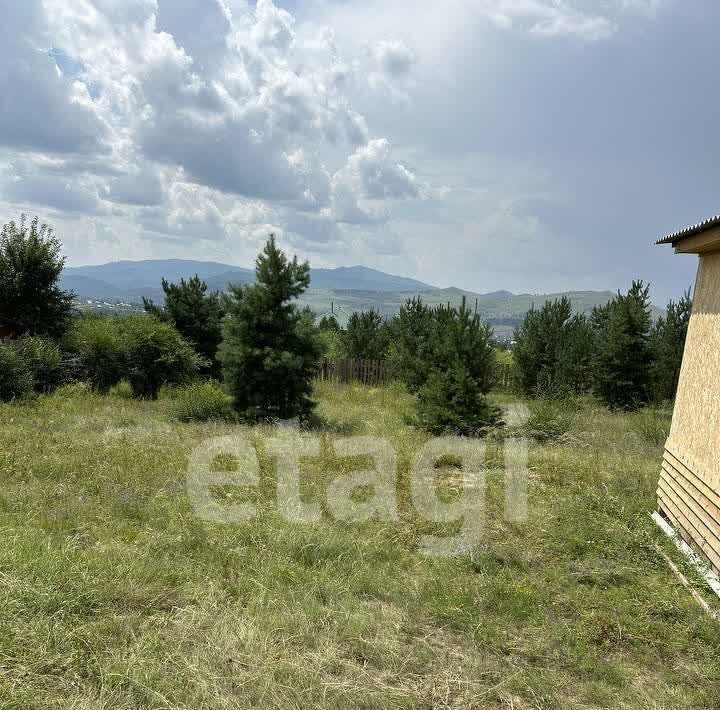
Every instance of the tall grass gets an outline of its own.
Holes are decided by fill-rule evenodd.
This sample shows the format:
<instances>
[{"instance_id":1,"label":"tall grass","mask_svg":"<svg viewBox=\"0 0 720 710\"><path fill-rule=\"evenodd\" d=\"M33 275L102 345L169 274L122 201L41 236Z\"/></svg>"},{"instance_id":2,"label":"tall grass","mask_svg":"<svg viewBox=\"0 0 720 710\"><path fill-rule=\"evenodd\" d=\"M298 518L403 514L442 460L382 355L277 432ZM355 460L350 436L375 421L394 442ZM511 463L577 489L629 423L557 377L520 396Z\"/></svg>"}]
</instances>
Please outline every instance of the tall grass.
<instances>
[{"instance_id":1,"label":"tall grass","mask_svg":"<svg viewBox=\"0 0 720 710\"><path fill-rule=\"evenodd\" d=\"M501 442L489 442L484 537L472 554L454 559L427 558L417 547L429 528L414 511L407 493L411 461L429 437L406 424L414 401L400 389L324 385L318 386L320 455L302 461L302 497L323 505L322 521L309 525L285 523L274 507L278 469L264 442L279 431L270 427L241 427L221 421L180 423L167 420L167 402L129 400L73 387L22 405L0 405L0 707L27 710L154 709L211 710L259 707L272 709L527 708L710 708L716 706L720 665L720 634L659 559L653 545L660 540L646 514L652 509L662 449L646 437L637 416L609 413L588 403L577 410L568 435L530 448L529 519L524 524L505 521ZM189 451L205 438L241 432L251 438L261 455L259 490L236 489L233 497L258 502L259 516L230 526L206 523L194 516L184 486ZM333 479L366 462L335 457L332 442L351 433L386 437L398 451L399 520L352 525L333 521L324 506L324 492Z\"/></svg>"}]
</instances>

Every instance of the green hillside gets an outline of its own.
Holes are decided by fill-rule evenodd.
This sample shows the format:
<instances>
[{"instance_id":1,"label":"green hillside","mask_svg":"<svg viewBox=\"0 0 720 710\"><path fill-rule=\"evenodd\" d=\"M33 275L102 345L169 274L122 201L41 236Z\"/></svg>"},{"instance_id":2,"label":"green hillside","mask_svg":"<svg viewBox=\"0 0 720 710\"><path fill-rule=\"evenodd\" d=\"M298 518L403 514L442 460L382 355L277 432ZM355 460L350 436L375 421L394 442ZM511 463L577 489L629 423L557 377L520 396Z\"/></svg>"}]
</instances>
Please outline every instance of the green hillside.
<instances>
[{"instance_id":1,"label":"green hillside","mask_svg":"<svg viewBox=\"0 0 720 710\"><path fill-rule=\"evenodd\" d=\"M615 294L609 291L575 291L547 294L513 294L507 291L479 294L455 288L447 288L413 292L392 292L345 290L329 290L311 289L303 296L302 303L308 305L319 315L328 313L333 309L342 325L353 312L373 308L390 317L398 313L401 305L409 298L419 294L428 305L448 304L459 305L465 297L469 306L475 308L476 301L478 310L482 317L493 325L497 337L502 340L511 338L514 329L533 305L540 306L546 301L568 296L576 312L590 313L595 306L607 303ZM664 312L653 306L655 318Z\"/></svg>"}]
</instances>

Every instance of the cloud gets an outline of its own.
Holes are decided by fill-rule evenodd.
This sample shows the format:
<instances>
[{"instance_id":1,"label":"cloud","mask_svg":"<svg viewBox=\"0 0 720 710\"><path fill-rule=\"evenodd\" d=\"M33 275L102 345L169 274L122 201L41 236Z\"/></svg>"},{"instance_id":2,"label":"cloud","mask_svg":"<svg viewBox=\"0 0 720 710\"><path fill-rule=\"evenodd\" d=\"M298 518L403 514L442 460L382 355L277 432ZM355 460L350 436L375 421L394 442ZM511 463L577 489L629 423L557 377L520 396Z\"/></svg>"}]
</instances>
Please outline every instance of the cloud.
<instances>
[{"instance_id":1,"label":"cloud","mask_svg":"<svg viewBox=\"0 0 720 710\"><path fill-rule=\"evenodd\" d=\"M0 25L0 144L13 149L46 151L60 153L88 153L105 150L106 127L100 118L86 86L61 72L51 52L51 37L40 0L24 0L20 2L0 0L0 11L3 19Z\"/></svg>"},{"instance_id":2,"label":"cloud","mask_svg":"<svg viewBox=\"0 0 720 710\"><path fill-rule=\"evenodd\" d=\"M0 173L0 194L5 202L26 205L38 205L67 213L94 214L101 212L101 204L98 196L97 185L94 179L88 176L79 177L71 176L60 177L52 172L46 170L29 160L21 158L11 163L4 173Z\"/></svg>"},{"instance_id":3,"label":"cloud","mask_svg":"<svg viewBox=\"0 0 720 710\"><path fill-rule=\"evenodd\" d=\"M158 205L163 202L164 194L163 186L158 172L149 168L145 168L128 174L119 176L111 179L105 189L105 199L113 202L139 206L148 205Z\"/></svg>"},{"instance_id":4,"label":"cloud","mask_svg":"<svg viewBox=\"0 0 720 710\"><path fill-rule=\"evenodd\" d=\"M383 220L386 216L385 202L391 200L401 200L421 197L424 187L413 172L408 167L391 159L389 142L384 139L375 139L360 147L349 157L346 165L333 176L333 213L340 222L355 223L363 223Z\"/></svg>"},{"instance_id":5,"label":"cloud","mask_svg":"<svg viewBox=\"0 0 720 710\"><path fill-rule=\"evenodd\" d=\"M562 268L584 285L607 285L598 273L620 273L620 267L603 265L603 246L620 221L643 240L640 204L657 221L683 222L670 207L682 199L691 222L713 200L715 101L697 113L682 108L710 84L716 38L706 39L717 10L709 0L682 6L672 0L451 0L442 2L314 0L306 3L283 0L0 0L0 210L9 218L22 209L49 214L75 261L166 255L207 257L249 264L268 231L275 230L289 247L323 264L362 263L465 287L515 288L540 277L559 287ZM677 21L692 30L693 41L677 44ZM452 232L456 250L447 250L441 237ZM665 50L670 41L679 49L671 58Z\"/></svg>"}]
</instances>

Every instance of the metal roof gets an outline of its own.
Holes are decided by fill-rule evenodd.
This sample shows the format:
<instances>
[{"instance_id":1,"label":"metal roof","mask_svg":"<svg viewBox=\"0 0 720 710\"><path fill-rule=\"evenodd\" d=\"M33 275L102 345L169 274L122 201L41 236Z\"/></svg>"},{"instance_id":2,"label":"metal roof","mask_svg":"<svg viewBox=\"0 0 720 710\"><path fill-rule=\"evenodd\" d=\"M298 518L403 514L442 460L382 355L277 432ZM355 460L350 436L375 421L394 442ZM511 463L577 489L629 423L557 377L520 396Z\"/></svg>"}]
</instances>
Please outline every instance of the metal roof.
<instances>
[{"instance_id":1,"label":"metal roof","mask_svg":"<svg viewBox=\"0 0 720 710\"><path fill-rule=\"evenodd\" d=\"M720 215L718 215L698 224L688 227L673 234L671 234L657 241L656 245L666 244L670 243L674 244L684 239L694 236L707 230L720 225Z\"/></svg>"}]
</instances>

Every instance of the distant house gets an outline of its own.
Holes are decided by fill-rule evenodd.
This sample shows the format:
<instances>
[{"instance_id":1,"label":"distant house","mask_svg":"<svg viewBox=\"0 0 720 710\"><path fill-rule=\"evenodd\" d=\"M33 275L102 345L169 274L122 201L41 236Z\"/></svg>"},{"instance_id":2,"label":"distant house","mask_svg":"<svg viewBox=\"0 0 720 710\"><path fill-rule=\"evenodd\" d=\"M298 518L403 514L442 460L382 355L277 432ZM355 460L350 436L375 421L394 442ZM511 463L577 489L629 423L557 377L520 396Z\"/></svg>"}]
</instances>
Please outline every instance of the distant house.
<instances>
[{"instance_id":1,"label":"distant house","mask_svg":"<svg viewBox=\"0 0 720 710\"><path fill-rule=\"evenodd\" d=\"M27 328L21 323L12 319L0 315L0 340L17 338L27 332Z\"/></svg>"},{"instance_id":2,"label":"distant house","mask_svg":"<svg viewBox=\"0 0 720 710\"><path fill-rule=\"evenodd\" d=\"M658 494L659 511L671 522L685 540L700 550L716 571L720 571L720 216L660 239L657 244L672 244L676 253L700 255L692 309L670 435L666 443Z\"/></svg>"}]
</instances>

